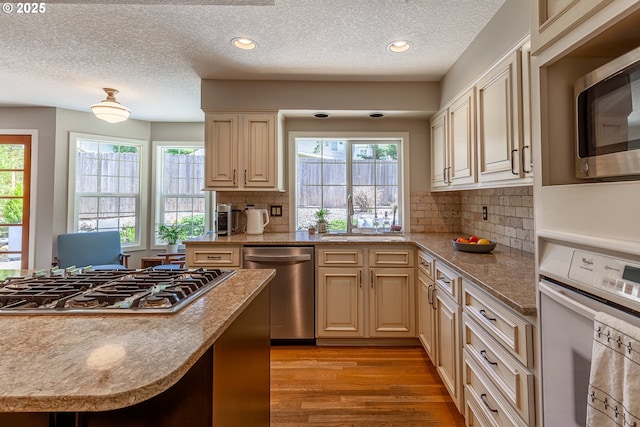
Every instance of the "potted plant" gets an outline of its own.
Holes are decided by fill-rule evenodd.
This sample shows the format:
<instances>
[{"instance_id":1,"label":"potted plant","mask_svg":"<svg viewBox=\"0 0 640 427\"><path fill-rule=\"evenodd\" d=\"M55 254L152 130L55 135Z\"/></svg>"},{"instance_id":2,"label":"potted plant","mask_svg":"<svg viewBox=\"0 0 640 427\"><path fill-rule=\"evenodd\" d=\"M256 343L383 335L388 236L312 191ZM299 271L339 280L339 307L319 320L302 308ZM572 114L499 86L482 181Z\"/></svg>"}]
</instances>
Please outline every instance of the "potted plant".
<instances>
[{"instance_id":1,"label":"potted plant","mask_svg":"<svg viewBox=\"0 0 640 427\"><path fill-rule=\"evenodd\" d=\"M179 241L187 237L187 226L184 224L179 224L175 221L172 225L167 225L161 224L158 228L158 237L167 243L166 252L169 253L178 253L178 241Z\"/></svg>"},{"instance_id":2,"label":"potted plant","mask_svg":"<svg viewBox=\"0 0 640 427\"><path fill-rule=\"evenodd\" d=\"M322 209L322 208L315 212L315 216L317 220L317 231L319 234L326 233L327 231L327 217L329 213L330 212L326 209Z\"/></svg>"}]
</instances>

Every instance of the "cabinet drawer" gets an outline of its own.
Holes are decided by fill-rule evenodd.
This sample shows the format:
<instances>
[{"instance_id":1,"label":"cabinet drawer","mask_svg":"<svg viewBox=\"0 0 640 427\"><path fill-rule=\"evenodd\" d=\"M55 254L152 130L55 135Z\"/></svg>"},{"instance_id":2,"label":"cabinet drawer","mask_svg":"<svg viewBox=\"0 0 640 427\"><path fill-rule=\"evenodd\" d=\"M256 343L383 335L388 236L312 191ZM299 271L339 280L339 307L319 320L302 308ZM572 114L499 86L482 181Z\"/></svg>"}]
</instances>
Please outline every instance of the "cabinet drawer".
<instances>
[{"instance_id":1,"label":"cabinet drawer","mask_svg":"<svg viewBox=\"0 0 640 427\"><path fill-rule=\"evenodd\" d=\"M492 337L507 349L513 356L527 367L532 369L533 363L533 326L528 322L517 315L508 308L478 289L466 280L464 284L463 310L480 325Z\"/></svg>"},{"instance_id":2,"label":"cabinet drawer","mask_svg":"<svg viewBox=\"0 0 640 427\"><path fill-rule=\"evenodd\" d=\"M457 304L461 304L461 284L462 280L459 274L448 268L443 266L440 262L435 267L435 275L434 280L436 284L440 285L443 291L452 297Z\"/></svg>"},{"instance_id":3,"label":"cabinet drawer","mask_svg":"<svg viewBox=\"0 0 640 427\"><path fill-rule=\"evenodd\" d=\"M363 266L364 257L362 249L356 248L332 249L319 248L317 251L317 262L318 266L347 266L351 267L356 266Z\"/></svg>"},{"instance_id":4,"label":"cabinet drawer","mask_svg":"<svg viewBox=\"0 0 640 427\"><path fill-rule=\"evenodd\" d=\"M477 418L485 419L488 424L479 424L499 427L506 426L510 426L527 427L527 425L514 411L504 399L500 393L482 371L478 364L473 359L465 350L463 353L463 373L465 408L465 417L466 419L469 406L477 415L483 414Z\"/></svg>"},{"instance_id":5,"label":"cabinet drawer","mask_svg":"<svg viewBox=\"0 0 640 427\"><path fill-rule=\"evenodd\" d=\"M427 277L433 280L435 265L435 258L425 252L420 251L422 252L418 252L418 268L427 275Z\"/></svg>"},{"instance_id":6,"label":"cabinet drawer","mask_svg":"<svg viewBox=\"0 0 640 427\"><path fill-rule=\"evenodd\" d=\"M221 246L221 247L201 249L193 248L187 248L186 257L188 267L240 267L240 247L229 247Z\"/></svg>"},{"instance_id":7,"label":"cabinet drawer","mask_svg":"<svg viewBox=\"0 0 640 427\"><path fill-rule=\"evenodd\" d=\"M370 250L369 255L369 265L372 267L414 267L414 260L415 254L413 249L390 249L388 250Z\"/></svg>"},{"instance_id":8,"label":"cabinet drawer","mask_svg":"<svg viewBox=\"0 0 640 427\"><path fill-rule=\"evenodd\" d=\"M533 390L534 382L533 374L525 368L510 354L484 332L480 326L465 313L463 317L463 342L469 356L473 358L484 372L501 392L503 396L522 418L532 425L535 411L533 402L534 396Z\"/></svg>"}]
</instances>

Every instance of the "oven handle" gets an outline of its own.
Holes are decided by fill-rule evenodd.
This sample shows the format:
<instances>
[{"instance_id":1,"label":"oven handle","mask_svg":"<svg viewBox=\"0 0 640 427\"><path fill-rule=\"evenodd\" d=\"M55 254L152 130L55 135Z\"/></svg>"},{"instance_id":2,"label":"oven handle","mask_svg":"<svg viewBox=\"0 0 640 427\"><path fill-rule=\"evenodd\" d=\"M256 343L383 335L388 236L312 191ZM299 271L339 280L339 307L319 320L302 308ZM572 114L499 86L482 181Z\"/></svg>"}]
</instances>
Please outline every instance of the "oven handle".
<instances>
[{"instance_id":1,"label":"oven handle","mask_svg":"<svg viewBox=\"0 0 640 427\"><path fill-rule=\"evenodd\" d=\"M542 280L539 284L539 288L540 292L546 295L552 299L565 307L586 318L593 320L595 317L596 311L578 302L573 300L567 296L560 292L551 288Z\"/></svg>"}]
</instances>

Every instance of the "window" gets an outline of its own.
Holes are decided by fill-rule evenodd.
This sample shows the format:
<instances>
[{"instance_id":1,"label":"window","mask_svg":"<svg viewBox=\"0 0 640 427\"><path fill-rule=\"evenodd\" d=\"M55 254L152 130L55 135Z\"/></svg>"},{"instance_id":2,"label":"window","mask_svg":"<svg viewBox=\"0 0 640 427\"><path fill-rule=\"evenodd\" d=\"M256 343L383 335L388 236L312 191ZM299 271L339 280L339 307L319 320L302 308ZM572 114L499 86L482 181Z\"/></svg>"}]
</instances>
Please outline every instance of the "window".
<instances>
[{"instance_id":1,"label":"window","mask_svg":"<svg viewBox=\"0 0 640 427\"><path fill-rule=\"evenodd\" d=\"M204 152L203 143L154 142L154 157L155 181L155 220L154 245L159 246L167 243L159 239L157 235L157 229L159 225L184 224L185 228L184 238L198 236L203 234L210 229L207 206L211 203L211 194L202 190L204 186Z\"/></svg>"},{"instance_id":2,"label":"window","mask_svg":"<svg viewBox=\"0 0 640 427\"><path fill-rule=\"evenodd\" d=\"M295 137L296 179L296 194L295 207L296 229L305 229L316 222L315 213L320 208L328 210L328 231L347 231L347 196L352 195L354 211L352 226L366 229L387 228L394 222L400 225L403 210L402 138L355 137L351 138Z\"/></svg>"},{"instance_id":3,"label":"window","mask_svg":"<svg viewBox=\"0 0 640 427\"><path fill-rule=\"evenodd\" d=\"M141 218L145 217L146 212L142 203L146 180L142 179L146 168L145 141L72 133L70 137L69 187L69 212L68 229L77 232L86 232L116 230L120 232L123 247L133 248L142 246L144 236Z\"/></svg>"}]
</instances>

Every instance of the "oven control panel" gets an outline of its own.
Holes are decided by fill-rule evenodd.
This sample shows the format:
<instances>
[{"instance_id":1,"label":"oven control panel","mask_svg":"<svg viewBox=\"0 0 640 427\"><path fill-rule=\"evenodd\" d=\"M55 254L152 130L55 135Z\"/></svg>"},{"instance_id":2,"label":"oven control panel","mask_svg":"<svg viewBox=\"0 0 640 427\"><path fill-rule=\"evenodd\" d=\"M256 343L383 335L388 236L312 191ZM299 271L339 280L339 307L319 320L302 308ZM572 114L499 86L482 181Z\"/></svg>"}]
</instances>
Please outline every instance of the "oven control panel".
<instances>
[{"instance_id":1,"label":"oven control panel","mask_svg":"<svg viewBox=\"0 0 640 427\"><path fill-rule=\"evenodd\" d=\"M574 250L569 271L569 278L581 283L624 298L640 301L640 266L614 258L585 251L579 250Z\"/></svg>"}]
</instances>

